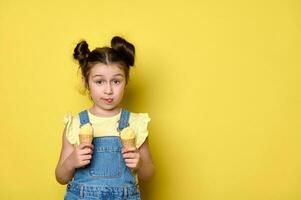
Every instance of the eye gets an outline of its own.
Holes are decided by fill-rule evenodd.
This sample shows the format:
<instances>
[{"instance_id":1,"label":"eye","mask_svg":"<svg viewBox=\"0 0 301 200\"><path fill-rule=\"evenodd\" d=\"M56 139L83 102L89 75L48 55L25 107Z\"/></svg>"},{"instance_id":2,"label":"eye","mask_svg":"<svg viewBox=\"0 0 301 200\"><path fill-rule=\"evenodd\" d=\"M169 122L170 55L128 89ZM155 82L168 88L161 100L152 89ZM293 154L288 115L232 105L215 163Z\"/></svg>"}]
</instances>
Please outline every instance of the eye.
<instances>
[{"instance_id":1,"label":"eye","mask_svg":"<svg viewBox=\"0 0 301 200\"><path fill-rule=\"evenodd\" d=\"M113 82L112 80L113 84L117 85L121 83L121 81L119 80L113 80Z\"/></svg>"},{"instance_id":2,"label":"eye","mask_svg":"<svg viewBox=\"0 0 301 200\"><path fill-rule=\"evenodd\" d=\"M105 81L103 80L98 80L94 82L98 83L97 84L101 85L105 83Z\"/></svg>"}]
</instances>

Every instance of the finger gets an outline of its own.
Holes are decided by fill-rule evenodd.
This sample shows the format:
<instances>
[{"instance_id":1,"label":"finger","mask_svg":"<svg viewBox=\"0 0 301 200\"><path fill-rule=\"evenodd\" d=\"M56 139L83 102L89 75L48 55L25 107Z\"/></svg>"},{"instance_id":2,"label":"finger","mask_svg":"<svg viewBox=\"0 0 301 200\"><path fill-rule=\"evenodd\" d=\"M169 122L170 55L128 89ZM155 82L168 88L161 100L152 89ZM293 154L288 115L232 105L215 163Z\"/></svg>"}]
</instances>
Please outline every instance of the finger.
<instances>
[{"instance_id":1,"label":"finger","mask_svg":"<svg viewBox=\"0 0 301 200\"><path fill-rule=\"evenodd\" d=\"M135 152L138 150L134 147L130 147L126 148L123 147L122 151L125 153L128 152Z\"/></svg>"},{"instance_id":2,"label":"finger","mask_svg":"<svg viewBox=\"0 0 301 200\"><path fill-rule=\"evenodd\" d=\"M83 160L85 161L81 161L80 164L81 166L88 165L90 162L90 160Z\"/></svg>"},{"instance_id":3,"label":"finger","mask_svg":"<svg viewBox=\"0 0 301 200\"><path fill-rule=\"evenodd\" d=\"M83 143L79 145L79 149L83 149L87 148L94 149L94 146L91 144L87 143Z\"/></svg>"},{"instance_id":4,"label":"finger","mask_svg":"<svg viewBox=\"0 0 301 200\"><path fill-rule=\"evenodd\" d=\"M136 164L139 162L135 159L125 159L125 163L128 164Z\"/></svg>"},{"instance_id":5,"label":"finger","mask_svg":"<svg viewBox=\"0 0 301 200\"><path fill-rule=\"evenodd\" d=\"M86 149L81 150L83 155L88 154L93 154L93 150L89 148L84 148Z\"/></svg>"},{"instance_id":6,"label":"finger","mask_svg":"<svg viewBox=\"0 0 301 200\"><path fill-rule=\"evenodd\" d=\"M125 153L132 152L128 150L128 148L123 147L121 152L124 153Z\"/></svg>"},{"instance_id":7,"label":"finger","mask_svg":"<svg viewBox=\"0 0 301 200\"><path fill-rule=\"evenodd\" d=\"M92 156L90 155L85 155L81 157L82 162L83 161L87 160L91 160Z\"/></svg>"},{"instance_id":8,"label":"finger","mask_svg":"<svg viewBox=\"0 0 301 200\"><path fill-rule=\"evenodd\" d=\"M124 153L123 156L124 159L129 159L127 158L132 159L137 157L136 153Z\"/></svg>"},{"instance_id":9,"label":"finger","mask_svg":"<svg viewBox=\"0 0 301 200\"><path fill-rule=\"evenodd\" d=\"M138 166L135 164L126 164L126 166L132 169L134 169Z\"/></svg>"}]
</instances>

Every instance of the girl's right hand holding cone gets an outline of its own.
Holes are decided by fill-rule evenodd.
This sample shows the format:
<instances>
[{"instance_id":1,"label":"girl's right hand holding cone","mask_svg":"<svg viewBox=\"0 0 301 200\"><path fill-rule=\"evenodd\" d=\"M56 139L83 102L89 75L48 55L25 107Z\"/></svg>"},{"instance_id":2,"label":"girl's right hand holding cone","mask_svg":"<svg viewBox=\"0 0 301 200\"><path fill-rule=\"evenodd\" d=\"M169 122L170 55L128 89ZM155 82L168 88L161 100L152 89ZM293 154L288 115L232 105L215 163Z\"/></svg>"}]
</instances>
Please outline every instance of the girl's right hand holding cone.
<instances>
[{"instance_id":1,"label":"girl's right hand holding cone","mask_svg":"<svg viewBox=\"0 0 301 200\"><path fill-rule=\"evenodd\" d=\"M94 146L91 144L87 143L83 143L74 149L74 150L70 155L68 158L70 165L71 168L79 168L89 164L91 160L93 153Z\"/></svg>"}]
</instances>

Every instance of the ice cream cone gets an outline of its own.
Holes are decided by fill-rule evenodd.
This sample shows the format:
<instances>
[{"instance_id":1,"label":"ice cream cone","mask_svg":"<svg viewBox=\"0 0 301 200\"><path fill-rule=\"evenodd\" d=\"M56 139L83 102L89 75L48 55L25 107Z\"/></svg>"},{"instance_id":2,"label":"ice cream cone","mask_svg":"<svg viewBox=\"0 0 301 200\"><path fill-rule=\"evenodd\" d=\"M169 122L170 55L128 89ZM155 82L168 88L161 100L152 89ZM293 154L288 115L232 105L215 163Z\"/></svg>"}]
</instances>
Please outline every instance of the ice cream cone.
<instances>
[{"instance_id":1,"label":"ice cream cone","mask_svg":"<svg viewBox=\"0 0 301 200\"><path fill-rule=\"evenodd\" d=\"M120 134L122 144L124 148L126 148L135 147L136 137L134 130L129 127L127 127L123 129Z\"/></svg>"},{"instance_id":2,"label":"ice cream cone","mask_svg":"<svg viewBox=\"0 0 301 200\"><path fill-rule=\"evenodd\" d=\"M87 143L91 144L93 139L93 128L90 123L88 123L84 125L80 128L79 139L81 144L83 143Z\"/></svg>"},{"instance_id":3,"label":"ice cream cone","mask_svg":"<svg viewBox=\"0 0 301 200\"><path fill-rule=\"evenodd\" d=\"M81 145L83 143L87 143L91 144L93 139L93 135L81 135L80 133L79 138Z\"/></svg>"},{"instance_id":4,"label":"ice cream cone","mask_svg":"<svg viewBox=\"0 0 301 200\"><path fill-rule=\"evenodd\" d=\"M135 147L135 138L131 139L121 139L123 147L126 148Z\"/></svg>"}]
</instances>

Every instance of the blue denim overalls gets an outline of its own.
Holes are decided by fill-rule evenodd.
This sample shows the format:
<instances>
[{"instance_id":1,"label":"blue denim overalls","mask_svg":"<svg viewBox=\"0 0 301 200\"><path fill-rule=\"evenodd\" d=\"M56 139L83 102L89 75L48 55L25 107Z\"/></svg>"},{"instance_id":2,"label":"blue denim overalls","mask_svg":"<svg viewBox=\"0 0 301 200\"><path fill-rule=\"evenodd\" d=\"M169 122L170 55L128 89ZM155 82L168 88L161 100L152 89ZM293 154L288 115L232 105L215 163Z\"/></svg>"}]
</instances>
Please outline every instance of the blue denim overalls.
<instances>
[{"instance_id":1,"label":"blue denim overalls","mask_svg":"<svg viewBox=\"0 0 301 200\"><path fill-rule=\"evenodd\" d=\"M73 180L68 183L67 192L65 196L65 200L77 200L81 199L86 200L140 200L140 193L137 187L136 179L129 168L126 165L121 153L122 144L119 136L106 136L104 137L94 137L93 142L94 148L92 158L90 164L84 167L76 169ZM126 109L122 109L118 129L121 130L128 126L128 122L130 113ZM79 113L81 126L90 122L87 111L86 110Z\"/></svg>"}]
</instances>

